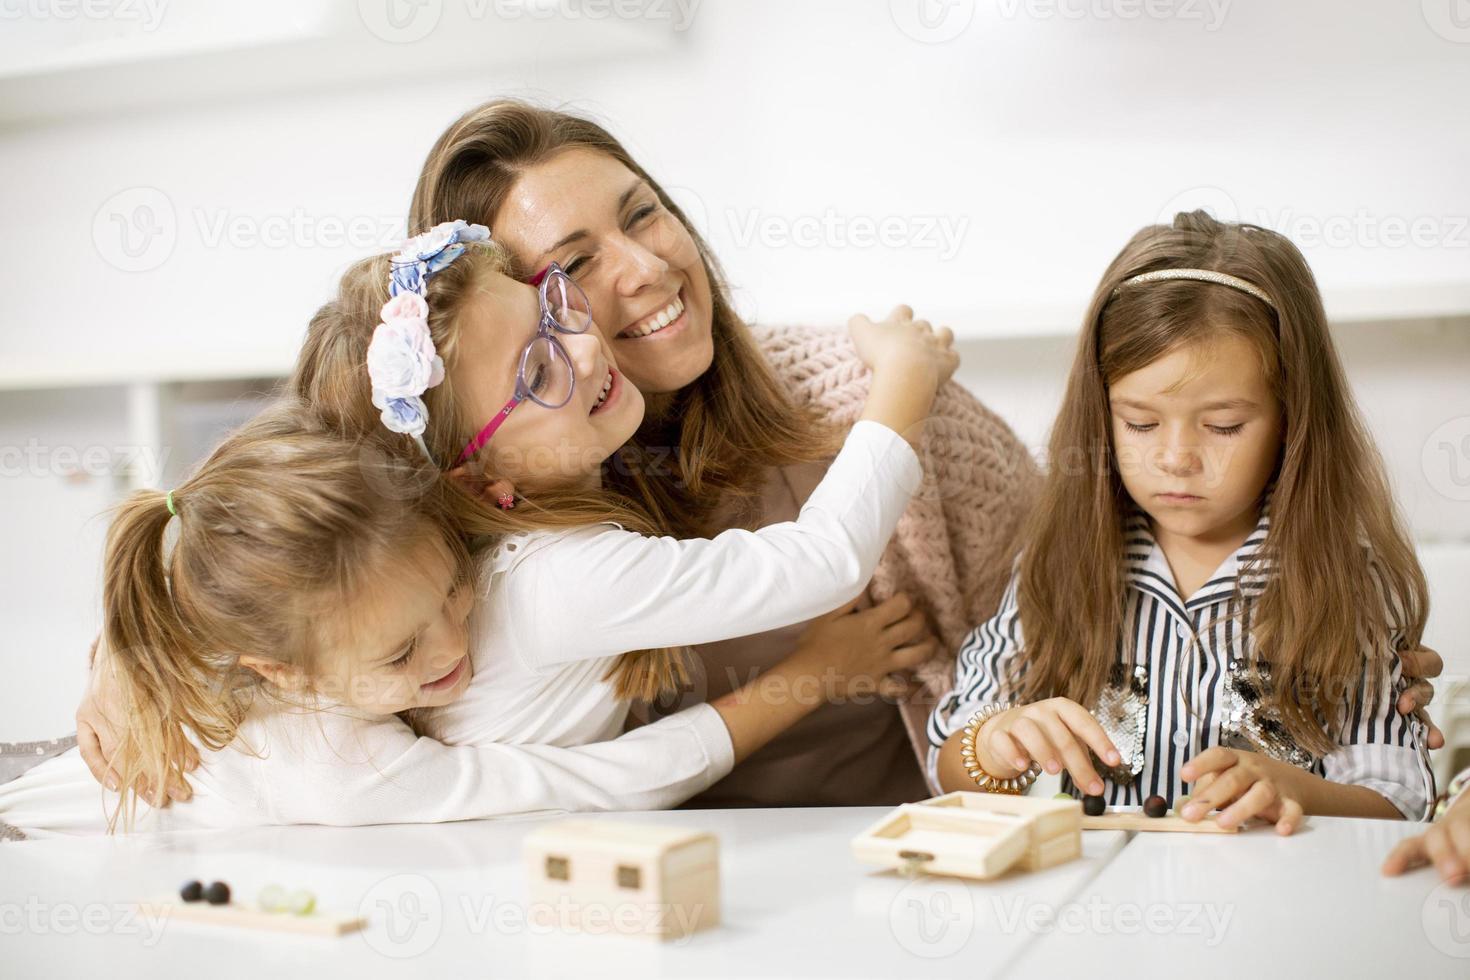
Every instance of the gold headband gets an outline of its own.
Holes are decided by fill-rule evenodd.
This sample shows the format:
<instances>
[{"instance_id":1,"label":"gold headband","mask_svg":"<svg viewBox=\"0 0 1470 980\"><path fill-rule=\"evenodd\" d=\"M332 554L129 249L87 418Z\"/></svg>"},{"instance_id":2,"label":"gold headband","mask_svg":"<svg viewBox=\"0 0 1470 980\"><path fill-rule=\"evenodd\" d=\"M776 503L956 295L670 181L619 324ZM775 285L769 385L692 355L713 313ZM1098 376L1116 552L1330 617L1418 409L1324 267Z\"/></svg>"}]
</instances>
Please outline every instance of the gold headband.
<instances>
[{"instance_id":1,"label":"gold headband","mask_svg":"<svg viewBox=\"0 0 1470 980\"><path fill-rule=\"evenodd\" d=\"M1274 310L1276 305L1267 293L1250 282L1231 275L1210 270L1185 268L1158 270L1137 275L1123 281L1113 293L1115 297L1124 286L1172 280L1188 280L1208 282L1231 287L1261 300Z\"/></svg>"}]
</instances>

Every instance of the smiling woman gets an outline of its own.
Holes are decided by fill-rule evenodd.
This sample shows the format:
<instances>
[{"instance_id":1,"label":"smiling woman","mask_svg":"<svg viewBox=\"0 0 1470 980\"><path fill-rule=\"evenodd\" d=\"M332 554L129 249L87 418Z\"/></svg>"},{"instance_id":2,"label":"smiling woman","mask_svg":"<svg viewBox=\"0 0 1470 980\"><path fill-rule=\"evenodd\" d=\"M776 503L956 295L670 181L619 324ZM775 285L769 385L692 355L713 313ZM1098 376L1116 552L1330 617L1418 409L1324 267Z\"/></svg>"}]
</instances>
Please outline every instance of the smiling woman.
<instances>
[{"instance_id":1,"label":"smiling woman","mask_svg":"<svg viewBox=\"0 0 1470 980\"><path fill-rule=\"evenodd\" d=\"M605 128L589 120L507 99L476 107L450 126L432 148L412 198L411 231L459 218L487 225L521 276L534 282L553 261L583 289L619 368L647 399L648 415L631 442L605 469L604 480L652 516L659 531L688 539L794 519L832 460L841 431L857 420L868 376L843 335L811 329L752 330L737 317L715 257L659 184ZM924 713L951 680L952 652L969 626L993 610L1014 554L1016 531L1031 502L1036 473L1028 452L1006 425L952 383L942 389L921 441L927 486L910 506L855 613L700 647L680 704L716 698L761 674L799 647L850 644L909 647L927 660L906 703L857 698L821 707L696 800L696 805L877 804L927 796L918 756ZM878 604L901 593L917 606L928 625L916 632L891 631Z\"/></svg>"}]
</instances>

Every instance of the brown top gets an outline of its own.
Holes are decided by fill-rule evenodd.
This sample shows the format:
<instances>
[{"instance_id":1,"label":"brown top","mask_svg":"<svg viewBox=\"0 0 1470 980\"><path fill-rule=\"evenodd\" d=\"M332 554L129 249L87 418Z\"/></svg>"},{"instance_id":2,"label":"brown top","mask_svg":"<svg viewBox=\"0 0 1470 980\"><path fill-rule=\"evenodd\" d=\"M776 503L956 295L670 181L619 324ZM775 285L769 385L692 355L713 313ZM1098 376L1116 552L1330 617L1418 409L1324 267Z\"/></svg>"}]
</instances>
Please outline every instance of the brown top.
<instances>
[{"instance_id":1,"label":"brown top","mask_svg":"<svg viewBox=\"0 0 1470 980\"><path fill-rule=\"evenodd\" d=\"M822 706L738 765L728 776L684 805L697 808L808 805L894 805L926 798L929 794L896 704L875 697ZM747 683L789 655L810 623L801 623L785 628L696 647L698 658L694 688L678 708L697 700L709 701ZM825 473L826 465L815 462L774 470L753 513L731 515L718 526L753 528L798 518L800 508ZM871 604L866 594L859 601L863 608Z\"/></svg>"}]
</instances>

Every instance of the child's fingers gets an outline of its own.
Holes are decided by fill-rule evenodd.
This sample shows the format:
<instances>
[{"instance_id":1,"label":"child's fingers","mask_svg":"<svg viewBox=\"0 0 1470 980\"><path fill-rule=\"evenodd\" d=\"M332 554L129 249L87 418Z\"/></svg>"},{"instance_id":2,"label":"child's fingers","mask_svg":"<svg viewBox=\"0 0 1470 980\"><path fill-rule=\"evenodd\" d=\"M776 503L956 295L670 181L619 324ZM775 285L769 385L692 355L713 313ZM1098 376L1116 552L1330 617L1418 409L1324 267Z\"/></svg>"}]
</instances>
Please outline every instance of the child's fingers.
<instances>
[{"instance_id":1,"label":"child's fingers","mask_svg":"<svg viewBox=\"0 0 1470 980\"><path fill-rule=\"evenodd\" d=\"M905 322L914 320L914 312L911 306L904 304L899 304L893 308L886 319L892 321Z\"/></svg>"},{"instance_id":2,"label":"child's fingers","mask_svg":"<svg viewBox=\"0 0 1470 980\"><path fill-rule=\"evenodd\" d=\"M1283 836L1290 836L1299 828L1305 817L1302 807L1296 800L1287 799L1282 802L1281 809L1281 814L1276 823L1276 831Z\"/></svg>"},{"instance_id":3,"label":"child's fingers","mask_svg":"<svg viewBox=\"0 0 1470 980\"><path fill-rule=\"evenodd\" d=\"M1267 781L1257 781L1217 816L1216 823L1223 828L1232 828L1246 823L1250 818L1261 814L1279 802L1275 787Z\"/></svg>"},{"instance_id":4,"label":"child's fingers","mask_svg":"<svg viewBox=\"0 0 1470 980\"><path fill-rule=\"evenodd\" d=\"M1121 765L1121 755L1106 732L1091 713L1075 702L1065 701L1057 705L1057 711L1073 734L1084 742L1101 759L1109 765Z\"/></svg>"},{"instance_id":5,"label":"child's fingers","mask_svg":"<svg viewBox=\"0 0 1470 980\"><path fill-rule=\"evenodd\" d=\"M1061 771L1062 767L1059 754L1039 724L1031 718L1023 716L1010 726L1010 735L1022 744L1032 760L1039 764L1049 773L1055 774Z\"/></svg>"},{"instance_id":6,"label":"child's fingers","mask_svg":"<svg viewBox=\"0 0 1470 980\"><path fill-rule=\"evenodd\" d=\"M1397 876L1409 870L1429 864L1425 843L1425 835L1418 835L1401 841L1393 848L1383 863L1381 870L1384 876Z\"/></svg>"},{"instance_id":7,"label":"child's fingers","mask_svg":"<svg viewBox=\"0 0 1470 980\"><path fill-rule=\"evenodd\" d=\"M997 729L990 734L987 740L992 755L1007 760L1014 768L1023 771L1028 768L1032 760L1024 746L1019 742L1008 732Z\"/></svg>"},{"instance_id":8,"label":"child's fingers","mask_svg":"<svg viewBox=\"0 0 1470 980\"><path fill-rule=\"evenodd\" d=\"M1085 748L1059 716L1054 715L1043 720L1043 726L1050 740L1060 751L1063 763L1076 785L1086 793L1092 795L1101 794L1104 788L1101 778L1097 773Z\"/></svg>"},{"instance_id":9,"label":"child's fingers","mask_svg":"<svg viewBox=\"0 0 1470 980\"><path fill-rule=\"evenodd\" d=\"M1445 824L1439 836L1443 839L1444 845L1441 853L1435 857L1435 865L1444 881L1456 881L1470 874L1470 826L1462 822Z\"/></svg>"},{"instance_id":10,"label":"child's fingers","mask_svg":"<svg viewBox=\"0 0 1470 980\"><path fill-rule=\"evenodd\" d=\"M1232 750L1215 745L1187 762L1181 769L1181 777L1185 782L1192 783L1197 782L1205 773L1224 771L1235 765L1238 759Z\"/></svg>"},{"instance_id":11,"label":"child's fingers","mask_svg":"<svg viewBox=\"0 0 1470 980\"><path fill-rule=\"evenodd\" d=\"M1465 867L1455 854L1450 836L1441 825L1430 829L1424 836L1424 843L1427 857L1443 880L1447 881L1454 880L1465 873Z\"/></svg>"},{"instance_id":12,"label":"child's fingers","mask_svg":"<svg viewBox=\"0 0 1470 980\"><path fill-rule=\"evenodd\" d=\"M1237 770L1231 769L1217 776L1205 789L1201 790L1197 787L1189 802L1180 814L1186 821L1197 821L1213 810L1225 806L1243 793L1247 789Z\"/></svg>"},{"instance_id":13,"label":"child's fingers","mask_svg":"<svg viewBox=\"0 0 1470 980\"><path fill-rule=\"evenodd\" d=\"M97 782L114 791L118 788L118 776L112 769L101 747L100 740L94 728L89 724L78 719L76 736L79 753L92 776Z\"/></svg>"}]
</instances>

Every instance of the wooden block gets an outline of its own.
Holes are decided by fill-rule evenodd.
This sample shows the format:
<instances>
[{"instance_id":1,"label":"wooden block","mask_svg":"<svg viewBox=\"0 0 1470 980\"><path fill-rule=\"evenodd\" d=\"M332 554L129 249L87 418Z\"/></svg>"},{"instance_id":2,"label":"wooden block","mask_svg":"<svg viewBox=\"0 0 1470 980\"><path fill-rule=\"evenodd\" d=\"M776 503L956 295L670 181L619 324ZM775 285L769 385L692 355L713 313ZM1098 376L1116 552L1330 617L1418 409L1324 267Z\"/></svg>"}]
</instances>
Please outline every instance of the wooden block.
<instances>
[{"instance_id":1,"label":"wooden block","mask_svg":"<svg viewBox=\"0 0 1470 980\"><path fill-rule=\"evenodd\" d=\"M527 836L524 846L533 921L568 931L630 935L674 940L720 923L720 902L718 841L712 834L679 828L604 821L568 820L542 827Z\"/></svg>"},{"instance_id":2,"label":"wooden block","mask_svg":"<svg viewBox=\"0 0 1470 980\"><path fill-rule=\"evenodd\" d=\"M1026 824L1029 837L1026 852L1016 867L1028 871L1041 870L1079 857L1081 853L1081 807L1078 801L1033 798L1013 795L960 791L923 801L920 805L936 807L958 808L995 814L1006 814L1022 820Z\"/></svg>"},{"instance_id":3,"label":"wooden block","mask_svg":"<svg viewBox=\"0 0 1470 980\"><path fill-rule=\"evenodd\" d=\"M139 911L151 918L197 922L227 927L326 936L337 936L357 931L365 927L365 920L359 917L334 917L317 912L309 915L267 912L251 906L233 903L222 905L213 905L202 902L183 902L165 899L137 904Z\"/></svg>"},{"instance_id":4,"label":"wooden block","mask_svg":"<svg viewBox=\"0 0 1470 980\"><path fill-rule=\"evenodd\" d=\"M1239 832L1239 827L1227 829L1221 827L1211 818L1192 823L1172 814L1157 818L1150 818L1141 812L1129 811L1110 811L1098 816L1082 816L1082 830L1116 830L1150 832L1210 834L1234 834Z\"/></svg>"}]
</instances>

